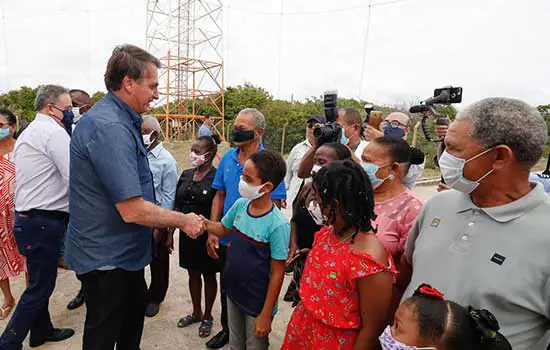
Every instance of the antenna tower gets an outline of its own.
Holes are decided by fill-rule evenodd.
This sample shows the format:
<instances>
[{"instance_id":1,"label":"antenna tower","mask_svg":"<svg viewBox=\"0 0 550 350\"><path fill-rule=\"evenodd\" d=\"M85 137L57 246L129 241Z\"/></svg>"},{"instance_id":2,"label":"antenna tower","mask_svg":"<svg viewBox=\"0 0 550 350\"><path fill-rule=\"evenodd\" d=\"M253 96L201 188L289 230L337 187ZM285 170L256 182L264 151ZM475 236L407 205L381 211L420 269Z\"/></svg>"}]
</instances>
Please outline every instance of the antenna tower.
<instances>
[{"instance_id":1,"label":"antenna tower","mask_svg":"<svg viewBox=\"0 0 550 350\"><path fill-rule=\"evenodd\" d=\"M211 113L214 120L214 128L225 141L224 108L224 88L222 12L223 8L222 0L147 0L146 46L148 51L161 59L162 65L159 75L159 90L160 98L157 102L154 116L158 118L165 131L166 141L175 141L195 138L198 125L206 113Z\"/></svg>"}]
</instances>

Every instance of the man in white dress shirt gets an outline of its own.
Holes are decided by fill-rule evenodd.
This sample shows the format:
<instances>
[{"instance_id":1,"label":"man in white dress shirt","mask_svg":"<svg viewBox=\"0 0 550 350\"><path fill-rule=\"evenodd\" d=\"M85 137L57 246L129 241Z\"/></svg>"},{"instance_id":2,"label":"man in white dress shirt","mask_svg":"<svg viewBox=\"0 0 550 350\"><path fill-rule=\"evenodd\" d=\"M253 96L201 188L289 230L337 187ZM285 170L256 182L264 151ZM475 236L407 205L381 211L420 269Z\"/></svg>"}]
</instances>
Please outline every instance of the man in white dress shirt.
<instances>
[{"instance_id":1,"label":"man in white dress shirt","mask_svg":"<svg viewBox=\"0 0 550 350\"><path fill-rule=\"evenodd\" d=\"M37 347L49 341L62 341L74 335L73 329L57 329L53 327L48 309L49 299L54 289L57 275L57 266L61 245L68 220L69 201L68 196L69 182L69 148L70 138L63 122L72 119L72 104L68 90L60 86L46 85L40 88L35 101L36 117L18 138L14 149L14 160L16 167L16 185L15 200L16 218L14 228L14 233L20 253L26 257L27 270L29 277L29 284L22 295L12 317L0 339L0 350L20 350L25 338L30 330L30 347Z\"/></svg>"}]
</instances>

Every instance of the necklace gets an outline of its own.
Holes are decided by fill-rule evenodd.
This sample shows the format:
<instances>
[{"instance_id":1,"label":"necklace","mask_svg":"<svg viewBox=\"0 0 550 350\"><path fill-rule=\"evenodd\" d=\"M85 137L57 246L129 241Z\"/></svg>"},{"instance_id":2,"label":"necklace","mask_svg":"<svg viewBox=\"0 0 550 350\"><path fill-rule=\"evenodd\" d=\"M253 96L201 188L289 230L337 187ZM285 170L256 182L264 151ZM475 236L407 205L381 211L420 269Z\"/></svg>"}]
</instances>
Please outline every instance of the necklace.
<instances>
[{"instance_id":1,"label":"necklace","mask_svg":"<svg viewBox=\"0 0 550 350\"><path fill-rule=\"evenodd\" d=\"M346 243L353 238L355 231L353 231L349 234L348 235L341 238L338 236L334 234L334 228L332 228L332 234L337 237L338 241L337 243L333 244L330 243L330 241L326 243L330 246L333 247L341 244Z\"/></svg>"}]
</instances>

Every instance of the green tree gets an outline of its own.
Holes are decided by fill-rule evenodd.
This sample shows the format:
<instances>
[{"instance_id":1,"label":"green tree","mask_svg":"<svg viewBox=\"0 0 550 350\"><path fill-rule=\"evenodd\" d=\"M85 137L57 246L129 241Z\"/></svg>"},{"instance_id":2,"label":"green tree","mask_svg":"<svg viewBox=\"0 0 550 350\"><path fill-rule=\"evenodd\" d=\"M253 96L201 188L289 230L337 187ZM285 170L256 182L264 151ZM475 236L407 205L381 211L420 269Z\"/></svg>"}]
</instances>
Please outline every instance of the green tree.
<instances>
[{"instance_id":1,"label":"green tree","mask_svg":"<svg viewBox=\"0 0 550 350\"><path fill-rule=\"evenodd\" d=\"M237 115L239 111L245 108L254 108L261 110L265 107L268 102L273 100L272 96L264 89L260 87L257 87L249 83L245 83L244 85L239 85L235 87L227 87L225 91L224 102L225 100L225 115L232 119Z\"/></svg>"},{"instance_id":2,"label":"green tree","mask_svg":"<svg viewBox=\"0 0 550 350\"><path fill-rule=\"evenodd\" d=\"M91 103L92 105L99 101L101 99L106 95L106 93L102 91L96 91L91 97Z\"/></svg>"},{"instance_id":3,"label":"green tree","mask_svg":"<svg viewBox=\"0 0 550 350\"><path fill-rule=\"evenodd\" d=\"M24 86L20 88L21 89L8 91L7 93L0 95L0 106L9 109L19 117L21 122L28 122L34 119L35 112L34 107L34 103L36 98L37 88L32 88Z\"/></svg>"}]
</instances>

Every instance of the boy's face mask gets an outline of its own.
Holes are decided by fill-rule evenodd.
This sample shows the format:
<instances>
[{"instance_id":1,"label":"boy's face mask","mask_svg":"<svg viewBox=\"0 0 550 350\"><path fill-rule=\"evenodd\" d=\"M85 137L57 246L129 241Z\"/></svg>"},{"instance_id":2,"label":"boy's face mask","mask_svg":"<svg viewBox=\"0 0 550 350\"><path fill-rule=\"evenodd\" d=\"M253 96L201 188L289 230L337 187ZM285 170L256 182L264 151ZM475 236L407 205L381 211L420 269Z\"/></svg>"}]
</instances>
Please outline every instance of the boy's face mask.
<instances>
[{"instance_id":1,"label":"boy's face mask","mask_svg":"<svg viewBox=\"0 0 550 350\"><path fill-rule=\"evenodd\" d=\"M265 184L260 185L256 186L250 185L243 180L242 175L239 184L239 192L241 196L242 197L249 200L254 200L264 195L266 193L260 191Z\"/></svg>"},{"instance_id":2,"label":"boy's face mask","mask_svg":"<svg viewBox=\"0 0 550 350\"><path fill-rule=\"evenodd\" d=\"M438 350L433 347L419 347L406 345L395 340L391 332L391 328L392 327L388 326L383 333L379 338L380 344L383 350Z\"/></svg>"}]
</instances>

